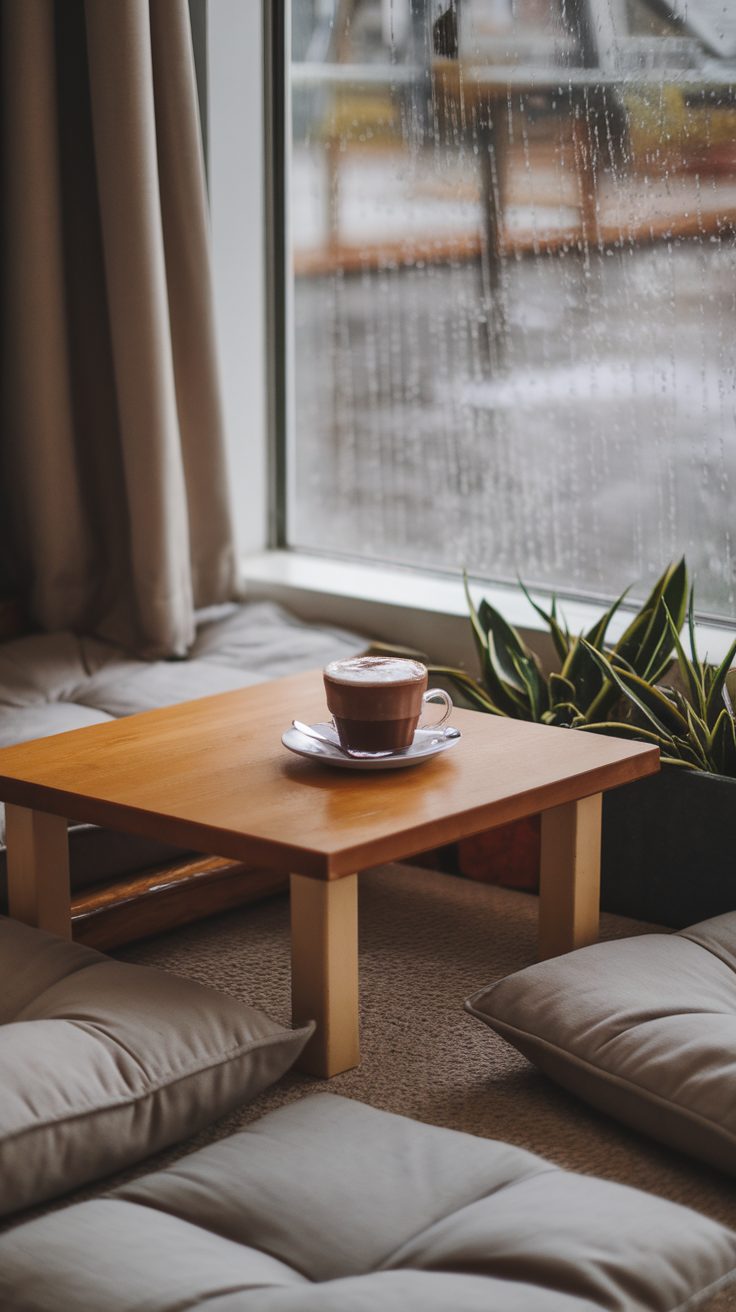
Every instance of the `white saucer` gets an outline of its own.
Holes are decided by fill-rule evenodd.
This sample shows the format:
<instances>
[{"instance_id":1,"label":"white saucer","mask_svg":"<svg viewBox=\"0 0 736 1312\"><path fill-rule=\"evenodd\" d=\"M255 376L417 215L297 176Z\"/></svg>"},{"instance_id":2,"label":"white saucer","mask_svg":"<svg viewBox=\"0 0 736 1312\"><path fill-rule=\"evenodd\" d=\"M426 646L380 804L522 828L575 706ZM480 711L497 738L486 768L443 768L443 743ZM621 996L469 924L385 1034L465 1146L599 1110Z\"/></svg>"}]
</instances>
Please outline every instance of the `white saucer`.
<instances>
[{"instance_id":1,"label":"white saucer","mask_svg":"<svg viewBox=\"0 0 736 1312\"><path fill-rule=\"evenodd\" d=\"M398 769L419 764L455 746L460 740L460 734L447 738L442 737L442 730L417 729L412 743L407 749L386 756L358 758L345 756L339 748L307 736L291 726L282 736L282 744L294 753L322 764L350 770L367 770ZM334 727L326 723L318 723L310 726L337 744L338 740Z\"/></svg>"}]
</instances>

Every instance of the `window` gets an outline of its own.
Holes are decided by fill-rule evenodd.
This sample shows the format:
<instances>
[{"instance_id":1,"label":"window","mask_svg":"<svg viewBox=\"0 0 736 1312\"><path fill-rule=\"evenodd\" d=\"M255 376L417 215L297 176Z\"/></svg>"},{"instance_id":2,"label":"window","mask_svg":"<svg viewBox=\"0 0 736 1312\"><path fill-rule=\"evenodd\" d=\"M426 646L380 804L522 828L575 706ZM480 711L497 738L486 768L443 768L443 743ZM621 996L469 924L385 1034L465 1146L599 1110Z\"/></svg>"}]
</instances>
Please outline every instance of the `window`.
<instances>
[{"instance_id":1,"label":"window","mask_svg":"<svg viewBox=\"0 0 736 1312\"><path fill-rule=\"evenodd\" d=\"M632 579L649 578L683 551L696 575L700 607L725 618L736 614L736 556L731 511L736 485L736 244L736 14L717 0L450 0L292 0L285 77L288 118L286 162L287 418L286 538L300 549L510 580L587 596L613 596Z\"/></svg>"}]
</instances>

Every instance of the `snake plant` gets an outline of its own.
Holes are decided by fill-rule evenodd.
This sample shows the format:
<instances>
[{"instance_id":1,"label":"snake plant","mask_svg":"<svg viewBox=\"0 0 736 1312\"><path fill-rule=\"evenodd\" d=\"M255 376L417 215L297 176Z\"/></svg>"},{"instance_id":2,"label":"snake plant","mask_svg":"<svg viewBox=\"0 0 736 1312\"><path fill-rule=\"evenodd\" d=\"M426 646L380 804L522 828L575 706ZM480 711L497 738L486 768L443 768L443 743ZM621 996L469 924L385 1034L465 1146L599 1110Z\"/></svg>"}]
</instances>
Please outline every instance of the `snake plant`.
<instances>
[{"instance_id":1,"label":"snake plant","mask_svg":"<svg viewBox=\"0 0 736 1312\"><path fill-rule=\"evenodd\" d=\"M547 675L520 635L486 599L476 607L470 596L467 579L465 585L473 632L481 666L480 680L459 669L433 665L432 672L447 677L473 708L512 718L570 727L598 726L610 716L623 694L616 676L622 671L636 675L647 687L655 685L669 667L686 611L688 587L685 559L669 565L606 658L602 656L608 625L627 595L623 593L585 634L572 635L558 612L555 597L548 611L533 601L524 585L519 583L526 597L549 630L560 667Z\"/></svg>"},{"instance_id":2,"label":"snake plant","mask_svg":"<svg viewBox=\"0 0 736 1312\"><path fill-rule=\"evenodd\" d=\"M689 656L683 647L678 627L668 614L669 631L677 656L682 689L655 687L637 675L635 671L617 665L606 654L586 644L590 658L597 666L603 678L614 685L630 704L637 722L623 721L582 725L589 730L649 741L659 746L663 764L736 777L736 726L731 698L736 671L729 671L736 652L736 638L718 667L698 658L696 646L693 595L691 590L688 610Z\"/></svg>"}]
</instances>

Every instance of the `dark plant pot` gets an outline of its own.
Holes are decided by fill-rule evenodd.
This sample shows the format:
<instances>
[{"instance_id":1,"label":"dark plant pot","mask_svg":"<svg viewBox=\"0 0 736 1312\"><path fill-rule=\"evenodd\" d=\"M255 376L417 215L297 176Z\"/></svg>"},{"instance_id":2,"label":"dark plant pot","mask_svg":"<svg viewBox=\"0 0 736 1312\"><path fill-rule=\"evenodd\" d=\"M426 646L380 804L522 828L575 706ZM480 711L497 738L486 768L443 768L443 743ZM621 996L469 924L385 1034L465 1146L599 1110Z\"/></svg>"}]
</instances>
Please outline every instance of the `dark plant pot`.
<instances>
[{"instance_id":1,"label":"dark plant pot","mask_svg":"<svg viewBox=\"0 0 736 1312\"><path fill-rule=\"evenodd\" d=\"M495 828L460 841L457 845L457 868L462 875L478 881L530 891L537 891L539 884L540 834L540 817L537 815Z\"/></svg>"},{"instance_id":2,"label":"dark plant pot","mask_svg":"<svg viewBox=\"0 0 736 1312\"><path fill-rule=\"evenodd\" d=\"M659 774L604 794L602 865L602 908L622 915L679 928L736 909L736 778L664 768Z\"/></svg>"}]
</instances>

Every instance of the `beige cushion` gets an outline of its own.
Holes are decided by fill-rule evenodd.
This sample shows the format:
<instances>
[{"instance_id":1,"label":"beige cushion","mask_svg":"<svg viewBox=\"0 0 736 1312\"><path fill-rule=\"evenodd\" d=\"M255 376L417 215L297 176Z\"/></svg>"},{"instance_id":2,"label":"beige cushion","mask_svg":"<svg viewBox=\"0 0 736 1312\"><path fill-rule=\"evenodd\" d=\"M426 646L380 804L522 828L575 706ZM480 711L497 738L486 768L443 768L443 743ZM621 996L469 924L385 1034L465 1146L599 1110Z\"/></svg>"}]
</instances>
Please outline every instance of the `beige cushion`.
<instances>
[{"instance_id":1,"label":"beige cushion","mask_svg":"<svg viewBox=\"0 0 736 1312\"><path fill-rule=\"evenodd\" d=\"M252 1007L163 971L117 962L93 951L0 917L0 1214L7 1214L62 1193L135 1162L193 1132L274 1082L295 1061L311 1030L287 1031Z\"/></svg>"},{"instance_id":2,"label":"beige cushion","mask_svg":"<svg viewBox=\"0 0 736 1312\"><path fill-rule=\"evenodd\" d=\"M656 934L599 944L530 967L482 989L467 1002L467 1009L514 1045L549 1076L605 1112L669 1145L736 1174L736 913L729 913L672 935Z\"/></svg>"},{"instance_id":3,"label":"beige cushion","mask_svg":"<svg viewBox=\"0 0 736 1312\"><path fill-rule=\"evenodd\" d=\"M68 633L37 634L0 644L0 747L42 737L203 696L223 692L324 665L332 659L355 654L365 648L366 641L345 631L304 623L272 602L254 601L239 605L223 605L198 613L196 638L187 660L138 661L111 644ZM73 889L111 880L139 869L181 858L182 852L171 845L91 826L74 824L70 828L70 876ZM5 908L4 806L0 803L0 910Z\"/></svg>"},{"instance_id":4,"label":"beige cushion","mask_svg":"<svg viewBox=\"0 0 736 1312\"><path fill-rule=\"evenodd\" d=\"M158 1173L129 1183L110 1195L56 1212L0 1236L0 1306L16 1312L134 1312L195 1312L458 1312L657 1312L695 1306L694 1299L730 1281L736 1270L736 1234L680 1206L621 1186L567 1173L520 1149L419 1123L326 1094L301 1100Z\"/></svg>"}]
</instances>

